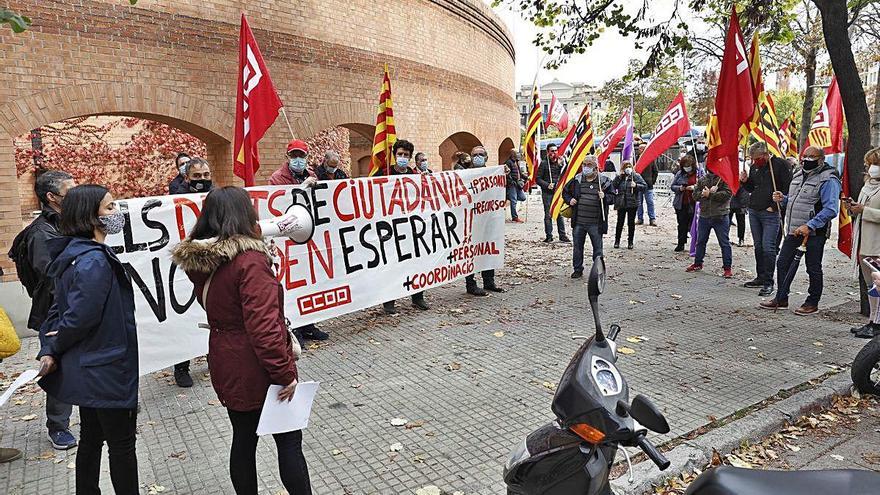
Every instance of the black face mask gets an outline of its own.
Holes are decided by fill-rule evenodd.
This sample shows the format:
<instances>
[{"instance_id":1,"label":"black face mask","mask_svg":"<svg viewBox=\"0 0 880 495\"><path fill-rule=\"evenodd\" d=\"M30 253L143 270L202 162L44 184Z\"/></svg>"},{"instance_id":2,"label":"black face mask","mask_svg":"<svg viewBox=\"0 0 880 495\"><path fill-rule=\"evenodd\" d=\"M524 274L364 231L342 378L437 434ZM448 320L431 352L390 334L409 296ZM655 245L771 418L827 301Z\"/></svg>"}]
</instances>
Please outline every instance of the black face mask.
<instances>
[{"instance_id":1,"label":"black face mask","mask_svg":"<svg viewBox=\"0 0 880 495\"><path fill-rule=\"evenodd\" d=\"M806 159L802 160L802 166L805 171L810 171L815 169L819 166L820 162L819 160L813 159Z\"/></svg>"},{"instance_id":2,"label":"black face mask","mask_svg":"<svg viewBox=\"0 0 880 495\"><path fill-rule=\"evenodd\" d=\"M207 192L211 190L212 186L212 180L208 179L194 179L189 182L190 189L195 192Z\"/></svg>"}]
</instances>

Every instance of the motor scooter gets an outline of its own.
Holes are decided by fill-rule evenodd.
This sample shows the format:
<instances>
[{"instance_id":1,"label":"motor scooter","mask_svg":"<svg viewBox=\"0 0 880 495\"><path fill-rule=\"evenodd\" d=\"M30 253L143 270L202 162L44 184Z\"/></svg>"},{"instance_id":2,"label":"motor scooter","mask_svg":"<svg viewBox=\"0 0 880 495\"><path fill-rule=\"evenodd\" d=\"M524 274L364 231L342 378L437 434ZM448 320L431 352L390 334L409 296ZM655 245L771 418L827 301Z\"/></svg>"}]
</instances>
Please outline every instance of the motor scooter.
<instances>
[{"instance_id":1,"label":"motor scooter","mask_svg":"<svg viewBox=\"0 0 880 495\"><path fill-rule=\"evenodd\" d=\"M531 432L509 458L504 467L503 476L510 495L614 495L608 478L619 447L638 447L662 470L668 469L670 462L646 437L648 430L663 434L670 432L667 421L661 412L643 395L637 395L630 404L628 386L622 372L616 367L617 353L615 341L621 330L618 325L611 325L607 338L603 331L599 314L598 298L605 286L605 265L602 257L595 260L588 279L587 292L595 324L595 333L578 349L562 376L550 407L557 419ZM722 466L705 471L688 487L687 495L857 495L880 494L880 474L858 470L802 471L789 472L753 470ZM629 464L629 454L621 448Z\"/></svg>"}]
</instances>

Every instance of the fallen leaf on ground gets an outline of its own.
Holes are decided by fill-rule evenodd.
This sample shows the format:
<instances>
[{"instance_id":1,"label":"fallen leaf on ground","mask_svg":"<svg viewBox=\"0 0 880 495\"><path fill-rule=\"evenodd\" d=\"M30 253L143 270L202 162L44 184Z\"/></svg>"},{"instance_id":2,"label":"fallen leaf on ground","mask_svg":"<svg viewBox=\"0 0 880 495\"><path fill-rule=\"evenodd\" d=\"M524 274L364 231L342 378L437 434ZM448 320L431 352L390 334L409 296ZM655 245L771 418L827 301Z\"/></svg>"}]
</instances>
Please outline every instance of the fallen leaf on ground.
<instances>
[{"instance_id":1,"label":"fallen leaf on ground","mask_svg":"<svg viewBox=\"0 0 880 495\"><path fill-rule=\"evenodd\" d=\"M844 457L840 455L836 454L831 454L831 457L836 460L839 461L843 461L844 459Z\"/></svg>"},{"instance_id":2,"label":"fallen leaf on ground","mask_svg":"<svg viewBox=\"0 0 880 495\"><path fill-rule=\"evenodd\" d=\"M403 445L400 443L395 443L389 446L389 451L392 452L398 452L402 450L403 450Z\"/></svg>"},{"instance_id":3,"label":"fallen leaf on ground","mask_svg":"<svg viewBox=\"0 0 880 495\"><path fill-rule=\"evenodd\" d=\"M496 337L502 337L506 334L502 331L497 331L492 334Z\"/></svg>"},{"instance_id":4,"label":"fallen leaf on ground","mask_svg":"<svg viewBox=\"0 0 880 495\"><path fill-rule=\"evenodd\" d=\"M75 469L76 467L76 466L75 462L72 461L68 463L67 466L68 469Z\"/></svg>"},{"instance_id":5,"label":"fallen leaf on ground","mask_svg":"<svg viewBox=\"0 0 880 495\"><path fill-rule=\"evenodd\" d=\"M678 300L682 299L683 296L678 294L673 294L670 296L674 299Z\"/></svg>"},{"instance_id":6,"label":"fallen leaf on ground","mask_svg":"<svg viewBox=\"0 0 880 495\"><path fill-rule=\"evenodd\" d=\"M622 354L627 355L635 354L636 350L626 347L620 347L619 349L618 347L618 352Z\"/></svg>"},{"instance_id":7,"label":"fallen leaf on ground","mask_svg":"<svg viewBox=\"0 0 880 495\"><path fill-rule=\"evenodd\" d=\"M753 468L752 464L745 461L734 455L731 455L726 458L730 464L735 467L750 469Z\"/></svg>"},{"instance_id":8,"label":"fallen leaf on ground","mask_svg":"<svg viewBox=\"0 0 880 495\"><path fill-rule=\"evenodd\" d=\"M813 345L818 347L822 347L825 345L822 342L816 341L812 343L814 344Z\"/></svg>"},{"instance_id":9,"label":"fallen leaf on ground","mask_svg":"<svg viewBox=\"0 0 880 495\"><path fill-rule=\"evenodd\" d=\"M447 370L450 371L460 370L461 366L461 364L457 362L454 362L447 364Z\"/></svg>"},{"instance_id":10,"label":"fallen leaf on ground","mask_svg":"<svg viewBox=\"0 0 880 495\"><path fill-rule=\"evenodd\" d=\"M36 419L37 415L35 414L30 414L21 417L20 420L25 421L30 421Z\"/></svg>"},{"instance_id":11,"label":"fallen leaf on ground","mask_svg":"<svg viewBox=\"0 0 880 495\"><path fill-rule=\"evenodd\" d=\"M393 426L403 426L407 424L408 420L403 418L394 418L390 420L390 424Z\"/></svg>"},{"instance_id":12,"label":"fallen leaf on ground","mask_svg":"<svg viewBox=\"0 0 880 495\"><path fill-rule=\"evenodd\" d=\"M148 494L151 495L155 495L166 491L166 488L164 486L157 484L150 484L148 487Z\"/></svg>"},{"instance_id":13,"label":"fallen leaf on ground","mask_svg":"<svg viewBox=\"0 0 880 495\"><path fill-rule=\"evenodd\" d=\"M334 456L338 456L342 454L343 452L343 451L339 449L335 449L331 451L331 454Z\"/></svg>"},{"instance_id":14,"label":"fallen leaf on ground","mask_svg":"<svg viewBox=\"0 0 880 495\"><path fill-rule=\"evenodd\" d=\"M416 495L442 495L441 490L437 487L433 485L423 487L416 489Z\"/></svg>"},{"instance_id":15,"label":"fallen leaf on ground","mask_svg":"<svg viewBox=\"0 0 880 495\"><path fill-rule=\"evenodd\" d=\"M550 390L555 390L556 388L556 384L549 382L545 381L542 385L546 388Z\"/></svg>"},{"instance_id":16,"label":"fallen leaf on ground","mask_svg":"<svg viewBox=\"0 0 880 495\"><path fill-rule=\"evenodd\" d=\"M419 420L417 421L413 421L406 424L405 427L407 429L411 429L421 427L426 423L423 421Z\"/></svg>"},{"instance_id":17,"label":"fallen leaf on ground","mask_svg":"<svg viewBox=\"0 0 880 495\"><path fill-rule=\"evenodd\" d=\"M640 343L644 341L644 339L640 336L631 336L633 337L628 337L627 336L626 341L632 343Z\"/></svg>"}]
</instances>

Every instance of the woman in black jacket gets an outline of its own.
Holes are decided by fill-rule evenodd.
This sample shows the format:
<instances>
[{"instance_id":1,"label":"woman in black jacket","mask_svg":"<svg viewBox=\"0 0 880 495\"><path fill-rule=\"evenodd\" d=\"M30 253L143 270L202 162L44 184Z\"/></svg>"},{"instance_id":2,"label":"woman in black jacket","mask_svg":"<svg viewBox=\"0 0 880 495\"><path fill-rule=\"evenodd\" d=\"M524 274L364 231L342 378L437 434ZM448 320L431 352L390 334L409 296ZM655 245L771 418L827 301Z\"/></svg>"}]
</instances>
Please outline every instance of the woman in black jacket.
<instances>
[{"instance_id":1,"label":"woman in black jacket","mask_svg":"<svg viewBox=\"0 0 880 495\"><path fill-rule=\"evenodd\" d=\"M620 248L620 242L624 221L627 220L628 230L628 249L634 249L635 220L640 194L647 189L647 184L641 176L633 170L632 162L628 160L621 163L621 171L613 182L615 192L615 209L617 213L617 219L614 248Z\"/></svg>"}]
</instances>

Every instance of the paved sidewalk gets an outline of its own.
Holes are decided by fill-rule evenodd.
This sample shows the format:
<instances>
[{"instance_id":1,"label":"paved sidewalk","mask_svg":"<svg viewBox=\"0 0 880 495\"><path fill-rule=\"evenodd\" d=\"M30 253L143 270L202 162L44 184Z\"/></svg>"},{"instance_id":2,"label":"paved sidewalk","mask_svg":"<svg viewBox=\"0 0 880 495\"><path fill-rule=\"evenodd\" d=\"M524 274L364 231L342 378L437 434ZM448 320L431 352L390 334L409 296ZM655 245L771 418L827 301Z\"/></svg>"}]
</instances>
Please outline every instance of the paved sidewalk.
<instances>
[{"instance_id":1,"label":"paved sidewalk","mask_svg":"<svg viewBox=\"0 0 880 495\"><path fill-rule=\"evenodd\" d=\"M326 344L308 352L300 364L302 379L321 380L321 388L304 442L315 494L373 494L414 493L417 488L433 484L450 493L504 494L500 471L509 452L526 433L551 419L552 389L579 344L570 335L592 333L583 280L571 281L571 245L543 243L540 197L530 196L527 224L508 224L507 265L497 279L510 292L481 299L465 295L463 280L427 294L432 311L420 312L401 299L399 317L385 317L378 308L323 323L333 338ZM736 280L721 279L720 252L712 240L703 273L685 274L688 256L673 252L675 227L672 206L658 207L660 227L638 227L635 251L614 250L612 236L605 236L609 284L601 303L605 322L624 326L619 342L635 352L622 356L620 365L635 393L647 393L666 412L673 431L668 437L679 436L828 372L832 367L848 365L864 341L851 338L845 321L857 322L857 316L838 311L807 317L757 310L757 291L740 287L754 263L751 249L734 247ZM217 404L203 359L192 366L197 386L188 390L176 388L167 372L141 378L138 448L140 477L145 493L233 493L226 469L231 432L224 409ZM0 411L0 445L25 449L27 459L0 466L0 493L19 494L72 493L74 452L53 454L44 432L43 396L31 387ZM821 306L826 309L855 298L849 265L829 241L826 255L826 287ZM260 493L281 492L272 441L262 441L259 448ZM32 365L38 341L27 338L22 352L1 364L4 384ZM799 305L807 283L803 268L793 288L792 306ZM391 425L392 418L407 418L409 427ZM389 452L393 443L403 444L400 452ZM111 489L105 473L101 486Z\"/></svg>"}]
</instances>

